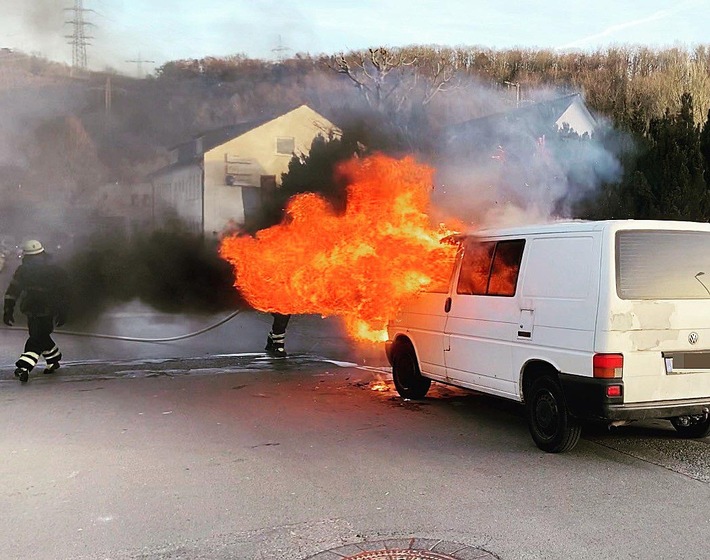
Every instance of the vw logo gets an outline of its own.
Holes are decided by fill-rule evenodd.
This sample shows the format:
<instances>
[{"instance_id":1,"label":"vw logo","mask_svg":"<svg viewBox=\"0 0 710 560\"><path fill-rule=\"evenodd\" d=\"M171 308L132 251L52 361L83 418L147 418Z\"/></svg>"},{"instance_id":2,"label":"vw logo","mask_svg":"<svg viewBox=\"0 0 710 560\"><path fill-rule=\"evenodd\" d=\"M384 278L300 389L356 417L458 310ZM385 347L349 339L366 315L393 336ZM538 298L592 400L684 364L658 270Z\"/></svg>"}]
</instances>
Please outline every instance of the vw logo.
<instances>
[{"instance_id":1,"label":"vw logo","mask_svg":"<svg viewBox=\"0 0 710 560\"><path fill-rule=\"evenodd\" d=\"M692 345L696 344L699 340L699 336L697 332L691 332L688 337L688 342Z\"/></svg>"}]
</instances>

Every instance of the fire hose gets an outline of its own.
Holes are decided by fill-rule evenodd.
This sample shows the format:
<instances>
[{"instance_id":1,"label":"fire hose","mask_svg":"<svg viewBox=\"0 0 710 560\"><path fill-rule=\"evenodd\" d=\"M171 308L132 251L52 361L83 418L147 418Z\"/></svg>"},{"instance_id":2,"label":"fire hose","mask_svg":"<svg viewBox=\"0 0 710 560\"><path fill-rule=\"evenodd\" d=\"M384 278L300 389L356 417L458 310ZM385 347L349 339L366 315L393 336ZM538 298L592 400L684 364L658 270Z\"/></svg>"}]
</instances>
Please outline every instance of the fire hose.
<instances>
[{"instance_id":1,"label":"fire hose","mask_svg":"<svg viewBox=\"0 0 710 560\"><path fill-rule=\"evenodd\" d=\"M209 326L194 332L176 336L163 338L143 338L104 334L75 331L55 330L54 333L65 335L95 338L100 338L133 342L156 343L172 342L182 340L200 335L216 328L226 323L241 313L241 310L236 310L226 317L215 323ZM19 327L3 327L4 330L26 330L25 328Z\"/></svg>"}]
</instances>

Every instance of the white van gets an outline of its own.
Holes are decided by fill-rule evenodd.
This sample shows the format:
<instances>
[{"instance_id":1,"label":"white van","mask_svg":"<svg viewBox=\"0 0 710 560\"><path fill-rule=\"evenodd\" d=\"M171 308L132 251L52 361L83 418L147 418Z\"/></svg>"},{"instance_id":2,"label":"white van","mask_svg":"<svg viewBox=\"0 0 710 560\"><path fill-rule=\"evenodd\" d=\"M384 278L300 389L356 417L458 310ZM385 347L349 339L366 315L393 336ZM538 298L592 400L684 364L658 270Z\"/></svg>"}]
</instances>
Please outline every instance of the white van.
<instances>
[{"instance_id":1,"label":"white van","mask_svg":"<svg viewBox=\"0 0 710 560\"><path fill-rule=\"evenodd\" d=\"M456 239L460 247L449 285L418 294L388 326L387 356L392 367L394 385L402 398L423 399L433 380L522 402L526 405L531 436L539 448L552 453L572 449L579 440L582 420L621 424L629 421L656 418L668 419L682 437L700 438L710 434L710 223L626 220L593 222L577 221L479 232Z\"/></svg>"}]
</instances>

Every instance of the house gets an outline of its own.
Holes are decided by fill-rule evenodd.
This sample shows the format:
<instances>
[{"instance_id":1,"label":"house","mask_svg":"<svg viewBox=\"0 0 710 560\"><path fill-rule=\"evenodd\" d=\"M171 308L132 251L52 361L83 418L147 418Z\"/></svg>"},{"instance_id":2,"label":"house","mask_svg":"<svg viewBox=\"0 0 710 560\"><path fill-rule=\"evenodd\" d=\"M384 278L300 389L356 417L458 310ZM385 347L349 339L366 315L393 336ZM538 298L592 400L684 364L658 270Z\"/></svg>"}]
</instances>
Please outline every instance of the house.
<instances>
[{"instance_id":1,"label":"house","mask_svg":"<svg viewBox=\"0 0 710 560\"><path fill-rule=\"evenodd\" d=\"M591 137L597 126L597 121L585 104L580 94L571 94L559 98L523 106L506 112L498 113L460 123L446 128L444 140L449 153L457 154L478 153L499 149L507 149L512 145L518 146L523 142L531 140L535 143L543 142L546 135L555 130L571 133L580 137Z\"/></svg>"},{"instance_id":2,"label":"house","mask_svg":"<svg viewBox=\"0 0 710 560\"><path fill-rule=\"evenodd\" d=\"M265 192L280 187L282 173L287 173L289 163L294 154L305 155L309 152L313 139L320 135L327 137L340 134L340 130L330 121L307 106L301 106L280 116L225 127L207 132L172 148L170 165L152 174L150 178L155 196L154 212L157 224L174 215L186 224L191 231L203 232L207 235L217 235L230 223L243 224L246 218L260 211Z\"/></svg>"}]
</instances>

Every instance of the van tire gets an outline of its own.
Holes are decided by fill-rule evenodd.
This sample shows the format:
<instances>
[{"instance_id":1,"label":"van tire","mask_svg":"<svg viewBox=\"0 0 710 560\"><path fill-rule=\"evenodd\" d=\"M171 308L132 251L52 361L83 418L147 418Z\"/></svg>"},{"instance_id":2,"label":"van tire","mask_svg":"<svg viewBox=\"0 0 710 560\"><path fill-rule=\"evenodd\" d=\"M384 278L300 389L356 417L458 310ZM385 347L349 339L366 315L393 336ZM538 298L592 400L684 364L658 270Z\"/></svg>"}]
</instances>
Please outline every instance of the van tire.
<instances>
[{"instance_id":1,"label":"van tire","mask_svg":"<svg viewBox=\"0 0 710 560\"><path fill-rule=\"evenodd\" d=\"M689 425L684 425L676 418L671 418L670 421L675 429L681 437L691 439L704 438L710 434L710 415L705 415L704 419Z\"/></svg>"},{"instance_id":2,"label":"van tire","mask_svg":"<svg viewBox=\"0 0 710 560\"><path fill-rule=\"evenodd\" d=\"M421 375L417 359L413 348L407 343L400 343L394 348L392 360L392 374L395 387L401 397L414 400L421 399L425 396L429 389L431 384L431 380Z\"/></svg>"},{"instance_id":3,"label":"van tire","mask_svg":"<svg viewBox=\"0 0 710 560\"><path fill-rule=\"evenodd\" d=\"M581 425L569 415L562 390L556 379L550 375L543 375L534 381L528 395L526 395L529 426L530 432L535 443L541 450L552 453L558 453L571 450L578 443L581 433Z\"/></svg>"}]
</instances>

